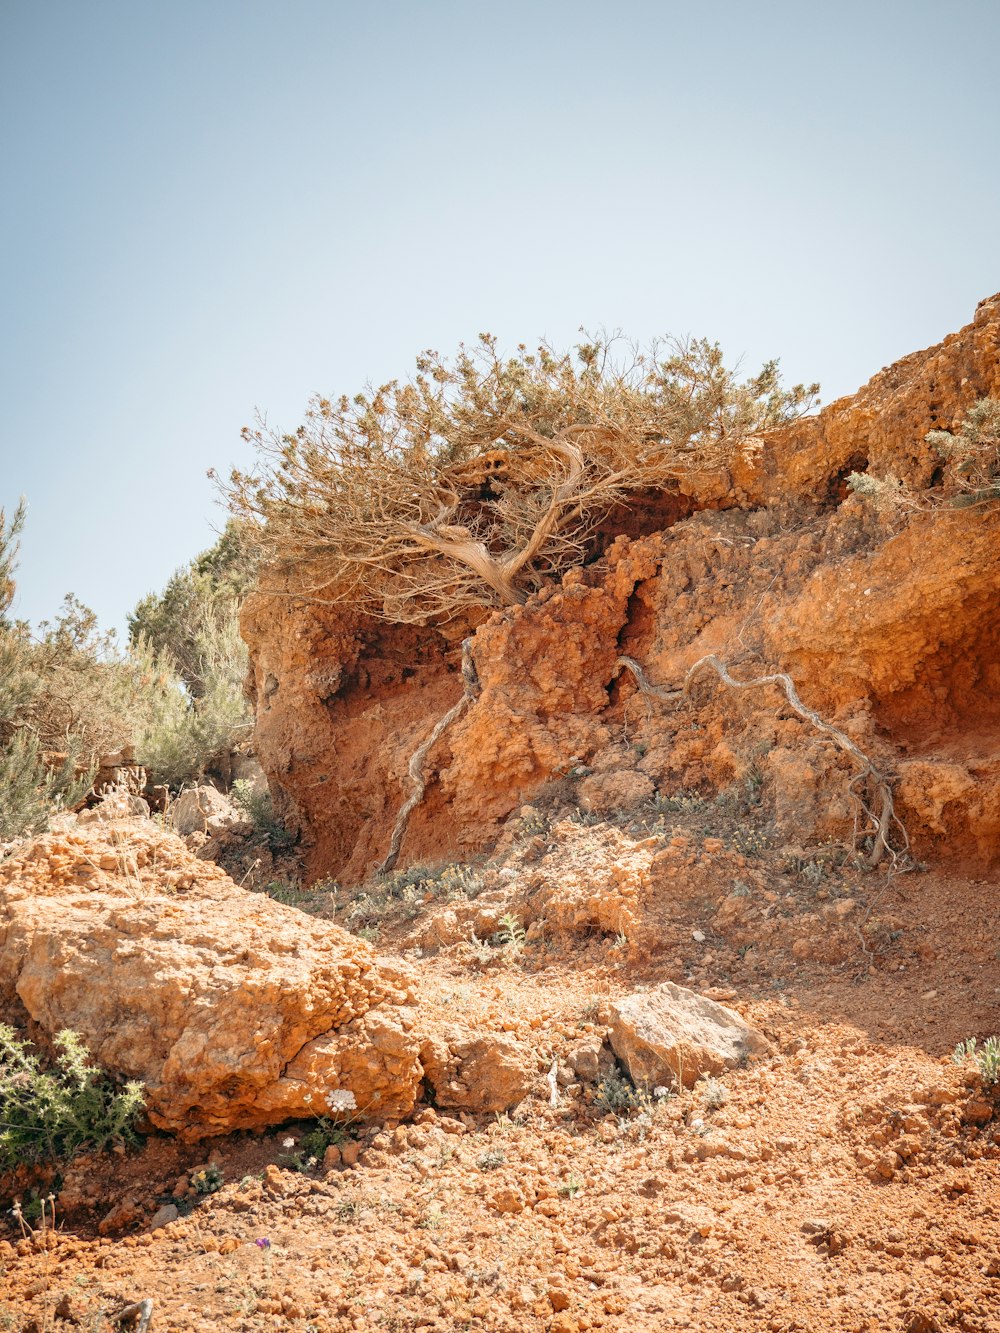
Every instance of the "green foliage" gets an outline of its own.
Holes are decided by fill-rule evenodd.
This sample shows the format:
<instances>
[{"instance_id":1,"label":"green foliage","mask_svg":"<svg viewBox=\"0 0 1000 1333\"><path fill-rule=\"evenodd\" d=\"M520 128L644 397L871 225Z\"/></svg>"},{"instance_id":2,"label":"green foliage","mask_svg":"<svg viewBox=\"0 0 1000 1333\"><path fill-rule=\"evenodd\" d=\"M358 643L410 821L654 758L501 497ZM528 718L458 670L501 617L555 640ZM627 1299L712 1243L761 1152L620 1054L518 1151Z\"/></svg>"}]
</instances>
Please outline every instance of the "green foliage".
<instances>
[{"instance_id":1,"label":"green foliage","mask_svg":"<svg viewBox=\"0 0 1000 1333\"><path fill-rule=\"evenodd\" d=\"M241 552L232 524L217 545L190 566L198 585L146 600L144 615L133 617L133 639L127 651L120 648L113 633L100 632L95 614L69 594L55 620L42 623L36 631L7 617L15 592L14 575L25 510L22 502L9 522L0 510L0 842L42 830L52 810L76 803L86 794L99 756L127 751L157 780L177 785L194 778L251 734L251 716L243 691L247 652L238 634L238 602L252 577L252 561ZM173 641L183 649L186 675L174 664Z\"/></svg>"},{"instance_id":2,"label":"green foliage","mask_svg":"<svg viewBox=\"0 0 1000 1333\"><path fill-rule=\"evenodd\" d=\"M496 932L495 939L498 945L516 954L522 952L526 939L526 932L515 915L511 913L507 913L498 920L500 929Z\"/></svg>"},{"instance_id":3,"label":"green foliage","mask_svg":"<svg viewBox=\"0 0 1000 1333\"><path fill-rule=\"evenodd\" d=\"M198 1195L208 1195L219 1191L224 1184L224 1173L220 1167L213 1165L209 1165L204 1169L195 1173L191 1180L194 1189Z\"/></svg>"},{"instance_id":4,"label":"green foliage","mask_svg":"<svg viewBox=\"0 0 1000 1333\"><path fill-rule=\"evenodd\" d=\"M957 491L951 502L959 507L988 503L1000 499L1000 399L985 397L976 402L968 411L957 433L935 430L928 433L926 438L948 462L952 479Z\"/></svg>"},{"instance_id":5,"label":"green foliage","mask_svg":"<svg viewBox=\"0 0 1000 1333\"><path fill-rule=\"evenodd\" d=\"M236 804L242 808L254 826L255 833L266 842L270 850L275 851L286 849L294 843L296 835L293 831L288 830L274 812L270 791L257 791L251 781L239 779L232 784L231 795Z\"/></svg>"},{"instance_id":6,"label":"green foliage","mask_svg":"<svg viewBox=\"0 0 1000 1333\"><path fill-rule=\"evenodd\" d=\"M853 473L847 478L850 489L865 499L876 511L890 518L921 510L930 510L945 504L960 508L990 504L1000 500L1000 399L984 396L969 409L957 431L932 430L924 437L946 462L944 500L940 495L922 496L891 473L878 477L865 473Z\"/></svg>"},{"instance_id":7,"label":"green foliage","mask_svg":"<svg viewBox=\"0 0 1000 1333\"><path fill-rule=\"evenodd\" d=\"M38 738L28 732L14 732L5 745L0 744L0 843L44 830L53 810L73 805L85 795L92 781L92 770L85 770L81 776L77 774L78 750L74 747L62 762L53 768L44 763Z\"/></svg>"},{"instance_id":8,"label":"green foliage","mask_svg":"<svg viewBox=\"0 0 1000 1333\"><path fill-rule=\"evenodd\" d=\"M215 763L221 763L228 754L252 734L252 717L243 689L246 667L246 648L239 637L236 615L218 625L207 620L197 635L200 693L192 694L182 677L170 669L162 688L153 696L144 726L139 730L136 740L137 757L158 780L176 786L196 779ZM170 660L156 657L150 644L142 639L132 646L132 656L152 662Z\"/></svg>"},{"instance_id":9,"label":"green foliage","mask_svg":"<svg viewBox=\"0 0 1000 1333\"><path fill-rule=\"evenodd\" d=\"M918 507L915 497L909 487L893 474L889 473L882 477L877 477L868 473L851 472L847 479L847 486L855 494L863 499L878 513L890 518L901 515Z\"/></svg>"},{"instance_id":10,"label":"green foliage","mask_svg":"<svg viewBox=\"0 0 1000 1333\"><path fill-rule=\"evenodd\" d=\"M9 523L0 509L0 842L44 829L51 809L79 801L91 783L87 763L80 758L85 741L68 729L63 735L55 732L53 722L54 699L51 679L46 677L45 667L52 665L51 658L40 653L24 625L10 622L7 615L15 593L14 575L25 510L22 501ZM62 749L62 759L46 763L45 749ZM58 682L71 689L73 682Z\"/></svg>"},{"instance_id":11,"label":"green foliage","mask_svg":"<svg viewBox=\"0 0 1000 1333\"><path fill-rule=\"evenodd\" d=\"M973 1036L957 1044L952 1057L954 1062L960 1066L972 1062L978 1069L984 1084L990 1087L1000 1082L1000 1036L990 1036L980 1046Z\"/></svg>"},{"instance_id":12,"label":"green foliage","mask_svg":"<svg viewBox=\"0 0 1000 1333\"><path fill-rule=\"evenodd\" d=\"M245 542L240 526L230 520L217 543L174 574L161 593L151 593L138 603L128 618L130 643L134 647L146 641L155 653L170 660L193 698L199 699L209 692L219 666L219 642L238 653L239 686L246 671L245 649L238 636L238 609L255 582L257 561Z\"/></svg>"},{"instance_id":13,"label":"green foliage","mask_svg":"<svg viewBox=\"0 0 1000 1333\"><path fill-rule=\"evenodd\" d=\"M115 1144L135 1141L135 1124L144 1107L143 1084L131 1081L120 1088L105 1072L90 1064L88 1052L78 1035L66 1029L56 1036L57 1057L54 1069L43 1072L39 1059L9 1026L0 1025L0 1171L28 1162L52 1162L67 1158L85 1146L102 1151Z\"/></svg>"},{"instance_id":14,"label":"green foliage","mask_svg":"<svg viewBox=\"0 0 1000 1333\"><path fill-rule=\"evenodd\" d=\"M647 1093L639 1089L621 1071L615 1070L608 1073L597 1087L594 1104L599 1111L621 1117L633 1111L646 1110L651 1102Z\"/></svg>"}]
</instances>

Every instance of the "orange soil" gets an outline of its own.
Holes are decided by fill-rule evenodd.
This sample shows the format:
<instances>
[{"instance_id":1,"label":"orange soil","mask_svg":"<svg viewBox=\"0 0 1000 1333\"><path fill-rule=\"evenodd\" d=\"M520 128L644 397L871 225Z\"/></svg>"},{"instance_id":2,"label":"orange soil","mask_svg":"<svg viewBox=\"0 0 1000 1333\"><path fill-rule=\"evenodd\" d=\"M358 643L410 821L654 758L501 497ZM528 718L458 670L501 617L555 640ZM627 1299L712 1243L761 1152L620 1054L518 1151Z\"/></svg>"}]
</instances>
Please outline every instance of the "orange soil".
<instances>
[{"instance_id":1,"label":"orange soil","mask_svg":"<svg viewBox=\"0 0 1000 1333\"><path fill-rule=\"evenodd\" d=\"M543 1065L601 1025L606 999L671 978L723 997L773 1038L778 1054L724 1078L728 1101L710 1110L703 1086L618 1121L570 1089L553 1108L544 1094L528 1099L515 1117L455 1118L426 1108L411 1125L367 1131L359 1165L301 1174L281 1165L282 1141L304 1127L186 1147L158 1138L129 1159L93 1159L72 1168L73 1179L94 1190L94 1209L48 1239L0 1241L0 1328L111 1328L111 1315L129 1301L153 1299L155 1330L586 1330L590 1329L807 1330L1000 1330L1000 1119L988 1094L947 1058L956 1041L996 1029L1000 911L991 884L931 873L865 879L830 869L818 888L775 855L752 859L681 833L669 845L679 853L679 889L654 893L630 939L542 934L519 955L501 949L483 964L461 940L418 962L428 990L480 1027L533 1038ZM149 1213L210 1150L227 1183L180 1219L150 1234ZM441 906L386 917L381 944L413 958L412 937ZM816 959L831 931L822 910L847 902L837 961ZM537 837L511 856L522 874L554 844ZM747 880L746 909L732 915L734 871Z\"/></svg>"}]
</instances>

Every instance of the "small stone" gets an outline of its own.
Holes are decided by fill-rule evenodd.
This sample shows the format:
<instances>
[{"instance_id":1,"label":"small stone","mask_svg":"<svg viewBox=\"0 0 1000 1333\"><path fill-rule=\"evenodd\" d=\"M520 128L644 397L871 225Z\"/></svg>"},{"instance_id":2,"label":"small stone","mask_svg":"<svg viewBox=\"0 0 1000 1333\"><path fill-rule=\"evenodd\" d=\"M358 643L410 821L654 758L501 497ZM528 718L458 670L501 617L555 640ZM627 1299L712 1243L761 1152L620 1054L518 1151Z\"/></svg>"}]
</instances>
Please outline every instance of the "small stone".
<instances>
[{"instance_id":1,"label":"small stone","mask_svg":"<svg viewBox=\"0 0 1000 1333\"><path fill-rule=\"evenodd\" d=\"M174 1204L167 1204L160 1207L156 1212L150 1222L150 1230L154 1231L159 1229L178 1219L179 1215L179 1210Z\"/></svg>"},{"instance_id":2,"label":"small stone","mask_svg":"<svg viewBox=\"0 0 1000 1333\"><path fill-rule=\"evenodd\" d=\"M878 1177L888 1180L893 1178L899 1163L899 1159L895 1151L891 1151L878 1158L875 1164L875 1172Z\"/></svg>"}]
</instances>

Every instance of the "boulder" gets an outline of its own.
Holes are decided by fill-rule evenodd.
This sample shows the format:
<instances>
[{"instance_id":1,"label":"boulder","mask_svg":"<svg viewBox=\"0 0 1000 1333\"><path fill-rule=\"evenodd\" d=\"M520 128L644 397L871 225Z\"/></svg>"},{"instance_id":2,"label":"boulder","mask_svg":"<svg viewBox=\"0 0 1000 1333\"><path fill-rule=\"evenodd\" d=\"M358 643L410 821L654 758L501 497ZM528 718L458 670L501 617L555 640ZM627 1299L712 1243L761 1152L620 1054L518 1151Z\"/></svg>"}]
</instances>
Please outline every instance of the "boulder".
<instances>
[{"instance_id":1,"label":"boulder","mask_svg":"<svg viewBox=\"0 0 1000 1333\"><path fill-rule=\"evenodd\" d=\"M771 1048L764 1035L749 1027L736 1012L702 995L668 981L650 991L629 995L611 1006L611 1046L637 1086L691 1087L702 1075L716 1075L743 1063L750 1057L768 1054Z\"/></svg>"},{"instance_id":2,"label":"boulder","mask_svg":"<svg viewBox=\"0 0 1000 1333\"><path fill-rule=\"evenodd\" d=\"M189 1140L326 1113L331 1093L350 1094L360 1115L399 1119L410 1112L421 1091L420 1041L413 1034L411 976L378 958L367 944L332 925L238 888L219 867L191 856L181 840L143 819L127 823L100 823L45 836L26 845L0 865L0 1009L26 1013L49 1036L67 1027L79 1033L99 1065L145 1084L149 1118L156 1126Z\"/></svg>"},{"instance_id":3,"label":"boulder","mask_svg":"<svg viewBox=\"0 0 1000 1333\"><path fill-rule=\"evenodd\" d=\"M137 818L147 818L150 813L150 807L147 801L140 796L126 791L109 791L95 806L82 810L77 816L77 821L80 825Z\"/></svg>"},{"instance_id":4,"label":"boulder","mask_svg":"<svg viewBox=\"0 0 1000 1333\"><path fill-rule=\"evenodd\" d=\"M214 787L204 785L182 792L170 807L170 820L175 831L182 837L195 833L215 833L245 821L245 816L235 808L231 801Z\"/></svg>"},{"instance_id":5,"label":"boulder","mask_svg":"<svg viewBox=\"0 0 1000 1333\"><path fill-rule=\"evenodd\" d=\"M655 793L654 782L645 774L635 770L624 770L611 772L597 773L581 782L579 790L580 805L585 811L595 814L605 815L634 809L651 800Z\"/></svg>"},{"instance_id":6,"label":"boulder","mask_svg":"<svg viewBox=\"0 0 1000 1333\"><path fill-rule=\"evenodd\" d=\"M533 1054L511 1037L503 1034L470 1035L451 1028L436 1040L426 1041L420 1054L426 1077L433 1090L435 1103L440 1107L482 1113L494 1113L506 1111L526 1097L538 1079Z\"/></svg>"}]
</instances>

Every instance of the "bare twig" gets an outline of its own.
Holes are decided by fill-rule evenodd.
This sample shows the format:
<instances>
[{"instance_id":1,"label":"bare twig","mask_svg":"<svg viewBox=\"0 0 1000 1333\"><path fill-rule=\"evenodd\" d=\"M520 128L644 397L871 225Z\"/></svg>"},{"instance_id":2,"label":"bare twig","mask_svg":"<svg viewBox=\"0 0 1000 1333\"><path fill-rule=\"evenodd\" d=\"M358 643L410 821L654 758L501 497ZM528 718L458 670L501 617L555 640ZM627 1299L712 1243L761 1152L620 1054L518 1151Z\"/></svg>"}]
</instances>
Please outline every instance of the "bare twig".
<instances>
[{"instance_id":1,"label":"bare twig","mask_svg":"<svg viewBox=\"0 0 1000 1333\"><path fill-rule=\"evenodd\" d=\"M856 810L854 841L856 848L863 837L873 836L872 850L861 858L862 868L874 869L886 855L890 858L892 871L910 869L909 840L905 828L896 814L889 779L848 736L802 702L790 676L785 673L772 673L746 681L737 680L730 675L727 667L716 655L707 655L693 664L686 674L683 689L666 689L652 685L635 659L624 656L617 658L614 675L625 669L631 670L642 693L673 704L688 696L693 678L703 667L711 667L723 683L734 689L751 689L775 684L782 689L789 704L798 715L829 737L857 763L860 770L850 781L848 789ZM893 847L890 837L899 845Z\"/></svg>"},{"instance_id":2,"label":"bare twig","mask_svg":"<svg viewBox=\"0 0 1000 1333\"><path fill-rule=\"evenodd\" d=\"M904 826L896 815L889 779L859 747L842 731L826 721L801 701L793 681L787 673L772 673L744 682L731 677L725 664L713 654L700 659L687 671L683 692L688 695L693 677L702 667L711 667L723 683L733 689L750 689L772 684L781 687L792 710L830 738L856 761L861 770L848 785L849 793L865 823L860 829L857 818L855 825L855 844L870 834L873 838L872 850L861 858L861 867L873 870L887 854L895 871L910 868L909 840ZM894 832L900 845L893 848L889 838Z\"/></svg>"}]
</instances>

